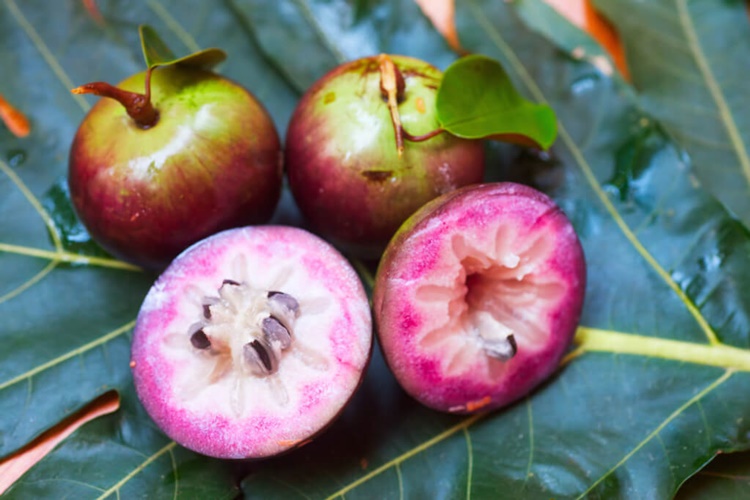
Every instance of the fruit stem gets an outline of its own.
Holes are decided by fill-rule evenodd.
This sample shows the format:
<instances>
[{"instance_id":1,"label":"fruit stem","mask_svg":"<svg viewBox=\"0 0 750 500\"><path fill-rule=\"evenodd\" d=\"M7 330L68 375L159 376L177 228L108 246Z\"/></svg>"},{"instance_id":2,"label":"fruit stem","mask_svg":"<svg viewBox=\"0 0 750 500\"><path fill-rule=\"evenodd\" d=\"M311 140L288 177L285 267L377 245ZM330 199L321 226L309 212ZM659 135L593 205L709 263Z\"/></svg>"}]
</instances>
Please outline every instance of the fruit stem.
<instances>
[{"instance_id":1,"label":"fruit stem","mask_svg":"<svg viewBox=\"0 0 750 500\"><path fill-rule=\"evenodd\" d=\"M380 85L381 93L387 102L396 138L397 151L400 158L403 154L404 146L403 142L404 132L401 122L398 107L399 101L403 99L405 87L404 77L387 54L381 54L378 56L380 73Z\"/></svg>"},{"instance_id":2,"label":"fruit stem","mask_svg":"<svg viewBox=\"0 0 750 500\"><path fill-rule=\"evenodd\" d=\"M398 155L400 158L403 154L404 148L404 139L413 142L422 142L430 139L444 132L444 129L440 128L419 136L412 135L405 130L401 121L398 109L398 104L404 99L405 85L405 81L402 74L387 54L378 55L380 73L381 77L380 86L382 96L386 99L395 133Z\"/></svg>"},{"instance_id":3,"label":"fruit stem","mask_svg":"<svg viewBox=\"0 0 750 500\"><path fill-rule=\"evenodd\" d=\"M147 129L152 127L157 123L159 116L158 112L153 106L151 99L151 87L150 82L153 66L146 71L145 80L145 93L143 94L123 90L104 82L93 82L78 87L71 90L72 94L92 94L113 99L122 104L128 114L140 128Z\"/></svg>"},{"instance_id":4,"label":"fruit stem","mask_svg":"<svg viewBox=\"0 0 750 500\"><path fill-rule=\"evenodd\" d=\"M432 138L446 131L442 127L422 135L414 136L410 134L402 127L402 131L403 137L411 142L423 142Z\"/></svg>"}]
</instances>

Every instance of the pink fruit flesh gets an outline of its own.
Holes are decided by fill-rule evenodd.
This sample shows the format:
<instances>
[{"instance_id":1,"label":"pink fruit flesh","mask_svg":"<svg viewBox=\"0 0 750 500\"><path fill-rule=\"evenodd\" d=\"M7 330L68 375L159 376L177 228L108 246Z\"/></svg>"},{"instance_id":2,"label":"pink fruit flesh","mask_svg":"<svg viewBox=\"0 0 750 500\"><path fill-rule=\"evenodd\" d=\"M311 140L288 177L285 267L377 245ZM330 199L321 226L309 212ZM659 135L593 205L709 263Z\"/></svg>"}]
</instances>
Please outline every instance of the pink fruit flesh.
<instances>
[{"instance_id":1,"label":"pink fruit flesh","mask_svg":"<svg viewBox=\"0 0 750 500\"><path fill-rule=\"evenodd\" d=\"M373 300L378 335L388 364L404 389L423 404L442 411L468 413L500 407L522 397L554 371L574 335L582 308L585 288L585 264L583 252L574 229L565 215L546 195L526 186L510 183L498 183L464 188L437 199L424 207L406 222L390 243L378 270Z\"/></svg>"},{"instance_id":2,"label":"pink fruit flesh","mask_svg":"<svg viewBox=\"0 0 750 500\"><path fill-rule=\"evenodd\" d=\"M378 57L368 57L349 62L331 71L312 86L301 99L290 121L285 144L285 162L291 190L298 205L314 230L330 239L346 251L365 258L377 258L404 220L431 199L462 186L481 182L484 170L483 142L466 140L444 133L423 142L404 141L403 154L399 156L392 118L381 89L381 62ZM435 109L435 100L442 73L426 62L404 56L390 56L403 77L405 88L397 109L405 130L416 137L439 129Z\"/></svg>"},{"instance_id":3,"label":"pink fruit flesh","mask_svg":"<svg viewBox=\"0 0 750 500\"><path fill-rule=\"evenodd\" d=\"M274 455L306 442L330 423L338 415L359 384L370 355L372 340L371 320L367 297L357 276L346 260L326 242L300 229L277 226L236 228L212 236L186 250L166 269L146 296L137 320L132 345L132 367L137 394L154 421L171 439L199 453L222 458L258 458Z\"/></svg>"}]
</instances>

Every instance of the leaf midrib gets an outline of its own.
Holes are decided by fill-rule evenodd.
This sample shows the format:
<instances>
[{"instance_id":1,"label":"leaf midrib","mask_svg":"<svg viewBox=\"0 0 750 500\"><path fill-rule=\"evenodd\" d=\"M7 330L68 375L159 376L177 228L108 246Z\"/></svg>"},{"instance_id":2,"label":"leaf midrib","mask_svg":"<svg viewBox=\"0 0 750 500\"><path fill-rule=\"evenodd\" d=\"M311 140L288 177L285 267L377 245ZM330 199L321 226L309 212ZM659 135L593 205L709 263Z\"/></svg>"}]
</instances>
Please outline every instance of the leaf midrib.
<instances>
[{"instance_id":1,"label":"leaf midrib","mask_svg":"<svg viewBox=\"0 0 750 500\"><path fill-rule=\"evenodd\" d=\"M724 125L740 164L741 171L746 181L750 186L750 158L732 113L721 89L712 71L698 38L694 23L686 4L686 0L674 0L678 13L678 18L686 36L688 45L709 91L718 109L721 121Z\"/></svg>"},{"instance_id":2,"label":"leaf midrib","mask_svg":"<svg viewBox=\"0 0 750 500\"><path fill-rule=\"evenodd\" d=\"M340 64L346 61L346 56L338 50L334 43L332 43L322 26L314 15L307 0L293 0L293 2L297 7L302 16L308 23L319 40L335 59Z\"/></svg>"},{"instance_id":3,"label":"leaf midrib","mask_svg":"<svg viewBox=\"0 0 750 500\"><path fill-rule=\"evenodd\" d=\"M724 374L700 393L684 403L632 450L615 466L590 487L589 492L608 475L628 459L670 422L701 397L705 395L733 374L740 373L750 373L750 350L723 345L698 344L690 342L637 335L580 326L576 335L577 349L571 352L560 364L564 365L586 353L593 352L647 357L683 363L725 368ZM490 414L478 412L421 444L394 458L328 496L328 500L343 496L348 492L388 470L460 432L465 432L478 421ZM531 445L533 454L533 430L531 430ZM529 421L531 422L531 409L529 408ZM529 458L529 470L533 459Z\"/></svg>"},{"instance_id":4,"label":"leaf midrib","mask_svg":"<svg viewBox=\"0 0 750 500\"><path fill-rule=\"evenodd\" d=\"M41 372L58 365L63 362L89 351L123 334L132 329L135 325L135 320L133 320L92 341L25 372L4 382L0 383L0 391L1 391L23 380L28 379Z\"/></svg>"},{"instance_id":5,"label":"leaf midrib","mask_svg":"<svg viewBox=\"0 0 750 500\"><path fill-rule=\"evenodd\" d=\"M170 453L172 462L173 469L176 474L176 464L172 450L178 445L174 442L171 442L150 456L115 484L105 491L99 496L97 500L101 500L115 493L116 493L118 498L120 497L119 493L119 489L134 477L146 468L153 462L166 453ZM174 483L175 495L176 499L179 483L176 479Z\"/></svg>"},{"instance_id":6,"label":"leaf midrib","mask_svg":"<svg viewBox=\"0 0 750 500\"><path fill-rule=\"evenodd\" d=\"M683 303L688 311L694 318L710 343L715 345L720 343L716 334L698 308L658 262L646 249L621 216L607 195L601 187L584 155L568 132L562 121L558 119L558 134L572 155L597 198L604 207L620 230L629 242L647 263ZM473 15L479 25L487 34L489 38L504 55L533 97L539 102L548 104L548 100L509 45L505 41L502 36L481 12L475 2L472 0L468 2Z\"/></svg>"},{"instance_id":7,"label":"leaf midrib","mask_svg":"<svg viewBox=\"0 0 750 500\"><path fill-rule=\"evenodd\" d=\"M27 35L62 85L68 90L75 86L69 77L36 30L26 18L15 2L14 0L5 0L5 4L10 11L13 17ZM91 107L81 95L71 95L85 113Z\"/></svg>"},{"instance_id":8,"label":"leaf midrib","mask_svg":"<svg viewBox=\"0 0 750 500\"><path fill-rule=\"evenodd\" d=\"M457 433L462 431L475 423L482 418L486 416L486 413L477 413L419 445L387 462L365 475L354 481L328 496L327 499L331 500L338 497L343 497L346 493L395 466L396 466L423 451L441 442Z\"/></svg>"},{"instance_id":9,"label":"leaf midrib","mask_svg":"<svg viewBox=\"0 0 750 500\"><path fill-rule=\"evenodd\" d=\"M55 263L83 264L116 269L132 271L142 271L142 268L133 265L125 262L110 258L93 256L75 253L62 250L54 251L25 246L9 244L0 242L0 252L8 253L49 260Z\"/></svg>"},{"instance_id":10,"label":"leaf midrib","mask_svg":"<svg viewBox=\"0 0 750 500\"><path fill-rule=\"evenodd\" d=\"M575 342L579 347L563 359L563 365L585 353L595 352L641 356L697 365L718 367L743 372L750 372L750 350L731 346L724 344L700 344L692 342L628 333L619 332L581 326L576 333Z\"/></svg>"},{"instance_id":11,"label":"leaf midrib","mask_svg":"<svg viewBox=\"0 0 750 500\"><path fill-rule=\"evenodd\" d=\"M583 499L605 480L623 465L655 437L675 419L691 406L709 394L726 381L735 373L733 370L728 370L718 378L699 392L689 399L679 407L663 421L629 452L616 464L603 474L585 491L578 497L578 500Z\"/></svg>"},{"instance_id":12,"label":"leaf midrib","mask_svg":"<svg viewBox=\"0 0 750 500\"><path fill-rule=\"evenodd\" d=\"M605 352L658 357L663 359L728 368L725 363L732 366L719 378L680 406L666 419L607 472L591 485L587 492L591 491L690 406L720 385L738 370L750 372L750 351L721 344L715 333L697 308L635 236L601 188L585 158L562 123L559 123L560 135L583 172L592 189L620 229L639 253L679 297L699 324L709 341L708 345L581 327L577 335L578 348L567 360L587 352ZM465 431L485 414L477 414L402 455L395 458L329 496L329 499L341 496L374 477L460 431ZM475 18L512 64L530 92L538 101L546 103L546 98L510 48L482 15L477 15L477 6L472 0L471 8Z\"/></svg>"},{"instance_id":13,"label":"leaf midrib","mask_svg":"<svg viewBox=\"0 0 750 500\"><path fill-rule=\"evenodd\" d=\"M193 53L201 50L200 46L194 38L181 25L169 12L165 7L155 0L146 0L149 7L165 24L175 35L188 50Z\"/></svg>"},{"instance_id":14,"label":"leaf midrib","mask_svg":"<svg viewBox=\"0 0 750 500\"><path fill-rule=\"evenodd\" d=\"M42 220L48 231L56 251L53 252L10 244L0 243L0 251L49 259L55 264L61 262L90 264L121 269L138 270L137 267L112 259L75 254L65 251L57 229L50 215L44 208L39 200L23 181L9 165L0 160L0 171L8 177L32 206ZM62 85L68 90L74 85L62 66L33 26L26 18L14 0L5 0L6 6L15 20L30 40ZM45 270L30 279L20 287L3 296L3 301L14 297L45 276L54 267L51 263ZM87 112L91 107L81 96L68 93L71 97L75 99L82 111ZM149 1L153 10L157 4L153 1Z\"/></svg>"}]
</instances>

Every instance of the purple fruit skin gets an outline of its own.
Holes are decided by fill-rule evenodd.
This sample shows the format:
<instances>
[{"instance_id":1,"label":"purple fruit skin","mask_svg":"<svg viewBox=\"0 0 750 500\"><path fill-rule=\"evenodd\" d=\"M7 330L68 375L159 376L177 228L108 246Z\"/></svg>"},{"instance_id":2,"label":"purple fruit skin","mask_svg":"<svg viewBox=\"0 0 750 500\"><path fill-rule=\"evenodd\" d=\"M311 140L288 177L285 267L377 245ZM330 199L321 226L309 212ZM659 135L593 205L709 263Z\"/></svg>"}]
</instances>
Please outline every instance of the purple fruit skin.
<instances>
[{"instance_id":1,"label":"purple fruit skin","mask_svg":"<svg viewBox=\"0 0 750 500\"><path fill-rule=\"evenodd\" d=\"M378 268L373 297L374 317L379 338L387 363L403 388L412 396L427 406L438 410L462 413L492 410L506 405L522 397L550 376L557 368L576 331L584 300L586 277L586 269L583 251L574 229L567 218L548 196L527 186L511 183L494 183L463 188L432 201L416 213L402 226L389 245ZM547 231L555 236L555 250L540 273L555 273L566 286L563 297L545 319L550 336L541 349L526 349L522 343L522 334L516 336L520 345L517 353L494 377L483 377L480 365L468 373L457 376L443 374L440 357L422 350L416 339L440 314L447 316L447 312L426 311L415 305L414 290L432 273L438 272L449 280L461 263L457 261L449 262L451 253L449 240L456 234L473 231L501 218L509 218L533 231Z\"/></svg>"},{"instance_id":2,"label":"purple fruit skin","mask_svg":"<svg viewBox=\"0 0 750 500\"><path fill-rule=\"evenodd\" d=\"M75 210L95 241L116 257L150 269L162 269L181 251L194 242L223 229L269 221L280 196L282 182L281 145L272 120L259 102L244 88L211 72L175 66L155 69L152 76L152 101L160 116L156 125L146 130L137 127L117 101L103 98L95 104L77 131L69 155L69 185ZM144 72L123 81L118 87L131 91L144 92Z\"/></svg>"},{"instance_id":3,"label":"purple fruit skin","mask_svg":"<svg viewBox=\"0 0 750 500\"><path fill-rule=\"evenodd\" d=\"M461 139L446 133L420 143L406 141L403 158L397 155L395 134L388 108L381 95L379 64L375 56L347 63L335 69L316 82L305 94L295 110L288 127L285 152L285 163L291 190L298 205L313 229L349 252L369 259L379 256L390 238L407 217L431 199L462 186L482 182L484 170L484 151L482 142ZM434 101L442 73L424 61L401 56L391 56L405 80L405 100L399 104L399 112L405 129L412 135L425 134L438 128Z\"/></svg>"}]
</instances>

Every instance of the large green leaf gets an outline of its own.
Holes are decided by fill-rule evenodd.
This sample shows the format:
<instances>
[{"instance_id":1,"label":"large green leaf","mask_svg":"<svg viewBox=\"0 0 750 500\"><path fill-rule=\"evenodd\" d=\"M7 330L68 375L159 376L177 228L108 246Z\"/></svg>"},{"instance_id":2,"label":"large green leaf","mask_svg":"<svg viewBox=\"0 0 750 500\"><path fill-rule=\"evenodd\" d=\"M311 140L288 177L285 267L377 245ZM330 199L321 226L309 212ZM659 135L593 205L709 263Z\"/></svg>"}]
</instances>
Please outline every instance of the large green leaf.
<instances>
[{"instance_id":1,"label":"large green leaf","mask_svg":"<svg viewBox=\"0 0 750 500\"><path fill-rule=\"evenodd\" d=\"M526 400L493 415L461 418L438 415L408 401L383 372L382 378L369 377L359 398L329 434L294 455L261 468L244 481L245 494L258 498L289 497L483 497L565 498L583 496L598 498L667 498L718 452L748 448L750 397L742 390L750 380L749 320L750 234L692 178L688 159L657 123L640 108L631 88L615 76L601 51L595 57L578 51L572 59L522 25L514 9L499 1L458 1L459 31L465 48L499 58L528 99L550 104L559 117L560 140L549 156L540 156L537 182L548 189L574 221L586 249L590 278L584 315L576 346L557 376Z\"/></svg>"},{"instance_id":2,"label":"large green leaf","mask_svg":"<svg viewBox=\"0 0 750 500\"><path fill-rule=\"evenodd\" d=\"M526 98L551 105L559 117L560 140L548 155L495 145L493 159L518 157L518 173L512 166L491 163L488 175L495 178L500 171L531 180L552 194L572 218L584 242L589 268L587 301L577 346L557 375L530 397L502 411L468 418L439 414L415 404L397 386L377 352L355 401L321 439L287 456L245 467L201 458L167 441L153 426L133 396L129 371L129 332L139 304L153 277L110 259L91 243L69 207L64 180L68 144L90 101L69 95L69 87L97 79L117 80L143 68L136 26L151 23L178 54L216 45L229 53L222 72L250 88L268 107L282 133L300 91L342 59L379 52L407 52L445 67L454 57L411 2L322 0L309 2L231 1L219 4L193 1L100 2L107 24L98 26L77 2L66 2L51 15L43 0L1 0L0 5L0 67L15 70L0 82L0 92L30 116L35 132L25 141L0 128L0 211L0 251L0 307L8 325L0 330L0 456L11 452L103 392L114 388L122 394L123 409L81 428L8 491L15 498L75 496L219 497L236 493L232 479L251 469L243 484L246 496L269 497L536 497L668 497L718 451L748 449L750 398L744 390L749 381L750 235L691 178L687 158L639 106L629 87L582 60L573 60L522 26L511 7L495 0L458 2L459 28L466 48L500 59Z\"/></svg>"},{"instance_id":3,"label":"large green leaf","mask_svg":"<svg viewBox=\"0 0 750 500\"><path fill-rule=\"evenodd\" d=\"M750 25L745 2L740 0L655 0L647 2L632 0L595 0L595 4L613 21L623 40L629 67L643 107L660 121L684 146L694 160L696 174L708 188L746 223L750 224L750 110L745 81L750 62Z\"/></svg>"},{"instance_id":4,"label":"large green leaf","mask_svg":"<svg viewBox=\"0 0 750 500\"><path fill-rule=\"evenodd\" d=\"M179 446L165 437L150 420L138 402L133 389L129 382L120 387L122 398L120 410L115 414L101 418L85 426L39 463L12 488L7 496L20 499L41 498L194 498L229 499L236 498L238 490L233 479L232 469L223 462L199 456Z\"/></svg>"},{"instance_id":5,"label":"large green leaf","mask_svg":"<svg viewBox=\"0 0 750 500\"><path fill-rule=\"evenodd\" d=\"M274 2L267 0L232 0L255 33L258 42L277 66L294 84L301 93L332 68L348 60L380 53L398 54L421 58L441 68L445 67L456 57L448 48L448 44L435 30L413 1L393 0L281 0Z\"/></svg>"},{"instance_id":6,"label":"large green leaf","mask_svg":"<svg viewBox=\"0 0 750 500\"><path fill-rule=\"evenodd\" d=\"M93 101L70 93L72 87L92 80L118 81L143 68L137 25L147 22L155 27L177 52L197 51L202 45L230 47L234 64L224 73L248 87L264 102L282 129L298 97L258 52L243 23L232 10L194 2L189 10L180 2L107 3L101 6L107 23L101 27L90 18L80 2L64 2L51 11L46 1L0 1L0 67L4 68L0 92L31 119L33 133L26 139L17 139L0 125L0 311L6 318L0 331L0 457L12 452L104 392L113 389L126 392L131 380L129 365L129 334L142 299L155 277L104 255L91 241L71 209L65 179L69 146L76 128ZM180 491L193 491L203 476L192 477L192 468L217 467L185 450L175 450L156 432L138 434L131 431L153 425L141 412L123 411L92 430L90 426L77 434L9 492L35 492L28 497L59 495L64 482L74 492L72 481L93 486L88 495L114 488L139 494L160 490L159 483L171 494L174 477L181 478ZM235 486L220 476L210 481L213 491L233 492ZM148 460L159 450L168 450L171 460Z\"/></svg>"}]
</instances>

